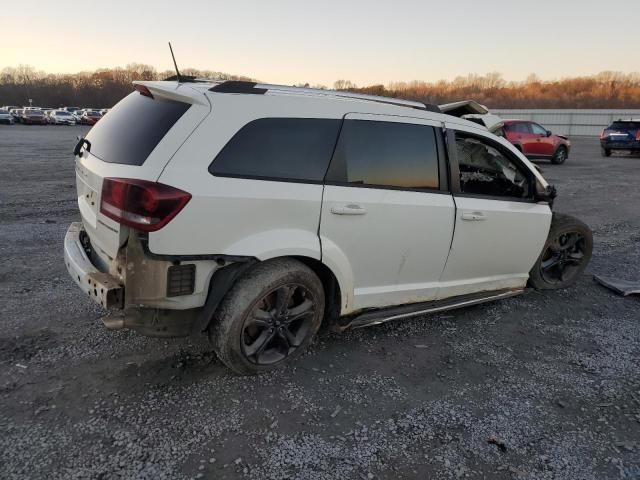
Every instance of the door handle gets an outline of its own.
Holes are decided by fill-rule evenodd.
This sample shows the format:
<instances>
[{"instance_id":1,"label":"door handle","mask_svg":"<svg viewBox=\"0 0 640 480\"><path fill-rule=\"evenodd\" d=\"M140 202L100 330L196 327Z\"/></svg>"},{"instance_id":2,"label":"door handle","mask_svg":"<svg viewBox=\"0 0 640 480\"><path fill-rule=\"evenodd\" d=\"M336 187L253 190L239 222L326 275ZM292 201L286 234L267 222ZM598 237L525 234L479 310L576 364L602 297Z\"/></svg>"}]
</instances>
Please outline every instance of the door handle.
<instances>
[{"instance_id":1,"label":"door handle","mask_svg":"<svg viewBox=\"0 0 640 480\"><path fill-rule=\"evenodd\" d=\"M462 220L471 221L480 221L485 220L487 219L486 215L482 212L475 211L473 212L468 212L462 213L461 218Z\"/></svg>"},{"instance_id":2,"label":"door handle","mask_svg":"<svg viewBox=\"0 0 640 480\"><path fill-rule=\"evenodd\" d=\"M338 215L362 215L366 214L367 210L363 207L359 205L355 204L347 204L349 205L334 206L330 208L331 213Z\"/></svg>"}]
</instances>

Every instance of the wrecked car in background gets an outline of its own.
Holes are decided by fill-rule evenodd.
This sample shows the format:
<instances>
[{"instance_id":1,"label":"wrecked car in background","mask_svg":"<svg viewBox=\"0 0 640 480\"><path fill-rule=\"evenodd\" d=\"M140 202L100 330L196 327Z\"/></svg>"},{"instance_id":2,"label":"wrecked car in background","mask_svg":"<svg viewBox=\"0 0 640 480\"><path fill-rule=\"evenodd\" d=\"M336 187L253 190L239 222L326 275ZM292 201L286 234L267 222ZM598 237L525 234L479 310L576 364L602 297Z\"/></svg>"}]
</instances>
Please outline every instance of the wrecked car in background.
<instances>
[{"instance_id":1,"label":"wrecked car in background","mask_svg":"<svg viewBox=\"0 0 640 480\"><path fill-rule=\"evenodd\" d=\"M185 81L135 82L135 89L79 141L75 148L78 200L82 221L71 225L65 237L64 254L68 272L86 296L114 312L103 320L108 328L129 328L154 337L207 333L220 359L238 374L253 374L272 369L299 355L311 341L323 321L340 331L510 297L522 293L527 285L541 289L565 288L575 282L590 260L593 240L588 226L573 217L551 212L555 191L520 151L479 124L459 118L461 112L410 101L349 93L234 81L219 82L191 80Z\"/></svg>"}]
</instances>

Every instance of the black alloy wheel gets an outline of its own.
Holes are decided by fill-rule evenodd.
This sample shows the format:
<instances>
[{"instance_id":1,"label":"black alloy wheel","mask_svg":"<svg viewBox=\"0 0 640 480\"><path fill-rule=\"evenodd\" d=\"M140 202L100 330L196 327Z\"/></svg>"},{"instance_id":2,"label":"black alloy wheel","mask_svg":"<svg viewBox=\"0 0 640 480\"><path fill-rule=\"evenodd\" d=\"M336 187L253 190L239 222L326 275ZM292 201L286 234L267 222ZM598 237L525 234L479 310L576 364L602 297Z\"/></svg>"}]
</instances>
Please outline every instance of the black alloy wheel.
<instances>
[{"instance_id":1,"label":"black alloy wheel","mask_svg":"<svg viewBox=\"0 0 640 480\"><path fill-rule=\"evenodd\" d=\"M583 234L579 232L572 232L561 235L554 241L549 244L546 250L543 254L541 264L541 276L550 284L556 284L573 281L576 276L582 271L582 264L585 259L585 238Z\"/></svg>"},{"instance_id":2,"label":"black alloy wheel","mask_svg":"<svg viewBox=\"0 0 640 480\"><path fill-rule=\"evenodd\" d=\"M258 365L271 365L285 359L294 352L304 341L314 326L315 309L315 300L310 291L300 284L288 284L276 288L259 299L252 311L247 316L243 324L241 342L242 351L248 361Z\"/></svg>"}]
</instances>

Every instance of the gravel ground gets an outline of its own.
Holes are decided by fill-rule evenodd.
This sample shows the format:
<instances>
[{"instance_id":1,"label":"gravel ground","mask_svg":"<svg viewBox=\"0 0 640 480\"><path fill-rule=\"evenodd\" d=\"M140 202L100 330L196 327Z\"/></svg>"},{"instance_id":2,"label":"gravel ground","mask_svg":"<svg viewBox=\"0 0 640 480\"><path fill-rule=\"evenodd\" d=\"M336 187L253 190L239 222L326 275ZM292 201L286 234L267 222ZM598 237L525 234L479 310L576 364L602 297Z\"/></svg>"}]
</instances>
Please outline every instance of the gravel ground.
<instances>
[{"instance_id":1,"label":"gravel ground","mask_svg":"<svg viewBox=\"0 0 640 480\"><path fill-rule=\"evenodd\" d=\"M593 263L573 289L530 293L496 303L340 334L322 332L313 346L295 365L257 378L234 377L215 357L205 339L162 340L145 338L127 331L109 332L97 320L101 313L69 280L62 261L62 240L68 224L78 219L71 148L84 127L12 127L0 127L0 306L0 477L8 479L132 478L363 479L385 478L564 479L640 479L640 298L621 298L592 281L594 272L640 280L640 158L623 155L600 158L597 139L575 139L571 157L564 166L541 165L547 178L558 186L557 210L579 216L594 229L595 243Z\"/></svg>"}]
</instances>

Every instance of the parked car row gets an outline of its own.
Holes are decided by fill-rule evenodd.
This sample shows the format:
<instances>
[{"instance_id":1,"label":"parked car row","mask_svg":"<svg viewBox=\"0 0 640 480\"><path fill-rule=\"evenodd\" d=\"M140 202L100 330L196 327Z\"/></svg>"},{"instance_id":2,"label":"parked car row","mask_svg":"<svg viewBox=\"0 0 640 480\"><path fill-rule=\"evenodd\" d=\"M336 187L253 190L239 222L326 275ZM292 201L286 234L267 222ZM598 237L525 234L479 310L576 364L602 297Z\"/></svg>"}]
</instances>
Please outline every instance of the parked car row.
<instances>
[{"instance_id":1,"label":"parked car row","mask_svg":"<svg viewBox=\"0 0 640 480\"><path fill-rule=\"evenodd\" d=\"M27 125L45 125L49 124L56 125L93 125L101 119L110 109L100 109L72 107L64 107L56 109L51 109L39 107L25 107L5 106L0 108L0 124L8 124L21 123Z\"/></svg>"}]
</instances>

